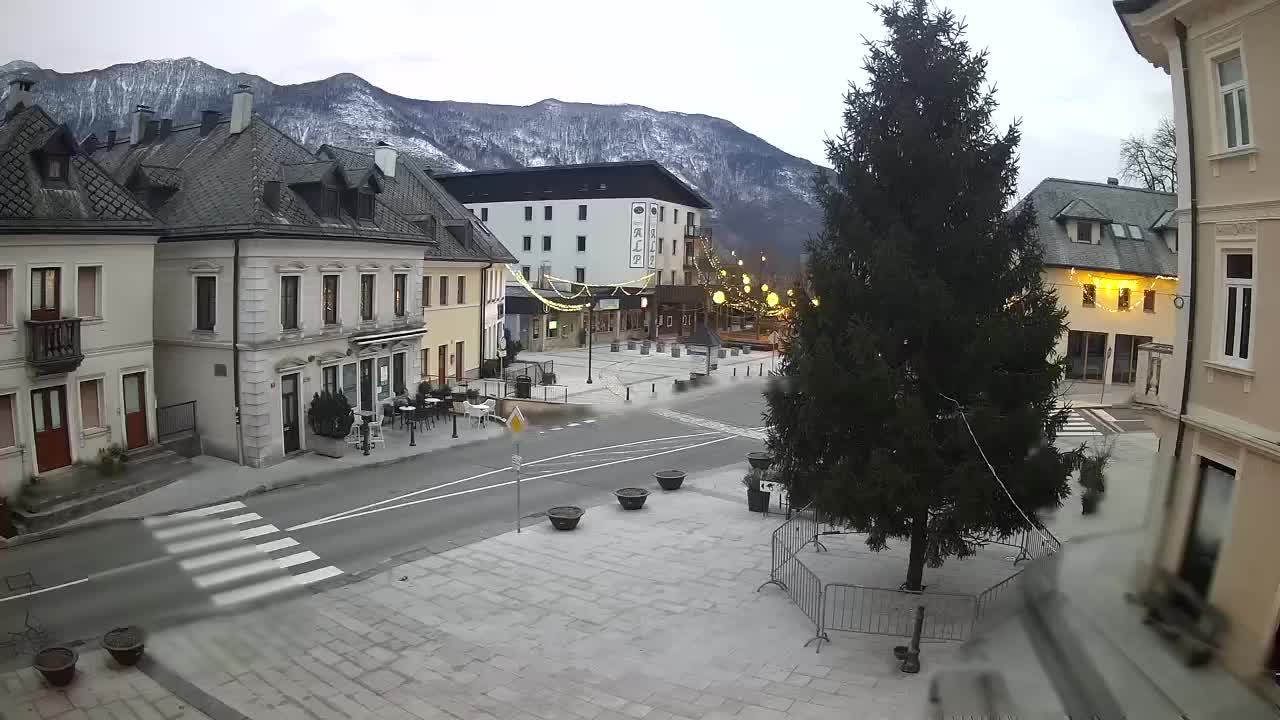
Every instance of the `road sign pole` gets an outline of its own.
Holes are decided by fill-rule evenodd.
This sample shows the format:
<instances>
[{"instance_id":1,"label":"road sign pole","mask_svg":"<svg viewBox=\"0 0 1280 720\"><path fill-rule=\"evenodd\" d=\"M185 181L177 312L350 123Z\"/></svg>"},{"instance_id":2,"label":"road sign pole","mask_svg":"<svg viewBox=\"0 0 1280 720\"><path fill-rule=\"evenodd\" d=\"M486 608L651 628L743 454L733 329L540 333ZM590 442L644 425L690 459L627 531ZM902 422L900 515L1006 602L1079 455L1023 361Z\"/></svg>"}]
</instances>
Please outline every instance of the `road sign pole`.
<instances>
[{"instance_id":1,"label":"road sign pole","mask_svg":"<svg viewBox=\"0 0 1280 720\"><path fill-rule=\"evenodd\" d=\"M513 465L515 472L516 500L516 519L517 533L521 533L521 499L520 478L521 472L519 448L519 443L517 439L514 443Z\"/></svg>"}]
</instances>

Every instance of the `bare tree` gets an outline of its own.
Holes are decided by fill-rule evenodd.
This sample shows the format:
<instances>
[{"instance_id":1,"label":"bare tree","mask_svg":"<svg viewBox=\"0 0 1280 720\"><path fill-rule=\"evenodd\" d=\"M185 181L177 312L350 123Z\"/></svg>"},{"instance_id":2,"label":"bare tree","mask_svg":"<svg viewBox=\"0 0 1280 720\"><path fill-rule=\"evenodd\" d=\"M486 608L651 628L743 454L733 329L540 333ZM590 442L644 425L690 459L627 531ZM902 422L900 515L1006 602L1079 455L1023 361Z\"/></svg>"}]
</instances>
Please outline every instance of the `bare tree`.
<instances>
[{"instance_id":1,"label":"bare tree","mask_svg":"<svg viewBox=\"0 0 1280 720\"><path fill-rule=\"evenodd\" d=\"M1176 150L1176 137L1174 123L1166 116L1158 124L1150 136L1131 135L1123 141L1121 149L1122 175L1125 179L1135 181L1148 189L1166 192L1175 192L1177 187Z\"/></svg>"}]
</instances>

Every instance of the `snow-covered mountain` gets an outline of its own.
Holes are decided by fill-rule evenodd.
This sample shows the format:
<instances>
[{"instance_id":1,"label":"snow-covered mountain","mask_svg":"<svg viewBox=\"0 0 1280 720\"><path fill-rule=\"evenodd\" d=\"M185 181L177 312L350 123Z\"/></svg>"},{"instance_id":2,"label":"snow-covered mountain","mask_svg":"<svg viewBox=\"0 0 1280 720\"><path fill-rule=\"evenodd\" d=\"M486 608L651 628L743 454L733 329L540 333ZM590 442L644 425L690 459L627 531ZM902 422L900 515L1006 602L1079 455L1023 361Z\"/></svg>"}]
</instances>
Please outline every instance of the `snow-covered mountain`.
<instances>
[{"instance_id":1,"label":"snow-covered mountain","mask_svg":"<svg viewBox=\"0 0 1280 720\"><path fill-rule=\"evenodd\" d=\"M728 121L706 115L662 112L636 105L597 105L548 99L527 107L413 99L391 94L350 73L298 85L277 85L256 75L232 74L189 57L175 60L149 60L82 72L60 73L20 60L0 66L0 85L20 75L36 78L35 99L54 117L68 124L78 137L127 127L127 115L139 103L154 107L157 118L173 118L177 124L196 120L203 109L229 110L231 92L239 82L253 87L256 110L311 149L323 143L366 144L382 139L444 171L655 158L703 193L715 206L716 240L742 248L765 250L780 258L795 258L820 217L812 188L816 165L782 151Z\"/></svg>"}]
</instances>

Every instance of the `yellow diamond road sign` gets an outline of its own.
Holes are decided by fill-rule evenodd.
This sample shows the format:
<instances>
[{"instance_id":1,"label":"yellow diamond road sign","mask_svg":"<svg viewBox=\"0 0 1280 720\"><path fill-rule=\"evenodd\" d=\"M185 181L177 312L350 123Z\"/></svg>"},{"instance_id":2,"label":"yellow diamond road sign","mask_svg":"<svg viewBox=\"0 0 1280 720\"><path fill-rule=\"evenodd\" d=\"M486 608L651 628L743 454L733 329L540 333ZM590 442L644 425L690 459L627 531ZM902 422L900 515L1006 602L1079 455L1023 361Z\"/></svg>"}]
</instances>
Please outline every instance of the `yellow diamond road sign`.
<instances>
[{"instance_id":1,"label":"yellow diamond road sign","mask_svg":"<svg viewBox=\"0 0 1280 720\"><path fill-rule=\"evenodd\" d=\"M526 428L527 422L519 407L517 405L507 419L507 426L510 431L514 433L522 433Z\"/></svg>"}]
</instances>

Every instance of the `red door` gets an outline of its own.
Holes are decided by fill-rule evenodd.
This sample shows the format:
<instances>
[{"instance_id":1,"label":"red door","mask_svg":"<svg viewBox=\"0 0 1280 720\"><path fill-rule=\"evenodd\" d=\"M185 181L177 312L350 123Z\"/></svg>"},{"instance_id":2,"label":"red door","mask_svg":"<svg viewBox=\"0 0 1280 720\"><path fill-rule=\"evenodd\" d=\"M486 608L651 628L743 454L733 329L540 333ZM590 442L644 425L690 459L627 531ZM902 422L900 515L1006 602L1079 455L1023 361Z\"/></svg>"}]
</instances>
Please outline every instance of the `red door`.
<instances>
[{"instance_id":1,"label":"red door","mask_svg":"<svg viewBox=\"0 0 1280 720\"><path fill-rule=\"evenodd\" d=\"M38 472L45 472L70 465L71 461L69 434L66 421L66 395L64 387L59 386L31 391L32 403L33 425Z\"/></svg>"},{"instance_id":2,"label":"red door","mask_svg":"<svg viewBox=\"0 0 1280 720\"><path fill-rule=\"evenodd\" d=\"M126 444L129 449L134 449L144 447L149 444L146 407L145 384L145 374L140 372L123 376L123 389L124 399Z\"/></svg>"},{"instance_id":3,"label":"red door","mask_svg":"<svg viewBox=\"0 0 1280 720\"><path fill-rule=\"evenodd\" d=\"M443 387L446 383L447 361L447 345L440 345L438 348L438 384Z\"/></svg>"}]
</instances>

